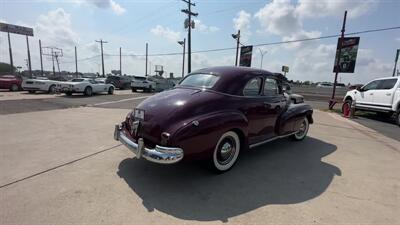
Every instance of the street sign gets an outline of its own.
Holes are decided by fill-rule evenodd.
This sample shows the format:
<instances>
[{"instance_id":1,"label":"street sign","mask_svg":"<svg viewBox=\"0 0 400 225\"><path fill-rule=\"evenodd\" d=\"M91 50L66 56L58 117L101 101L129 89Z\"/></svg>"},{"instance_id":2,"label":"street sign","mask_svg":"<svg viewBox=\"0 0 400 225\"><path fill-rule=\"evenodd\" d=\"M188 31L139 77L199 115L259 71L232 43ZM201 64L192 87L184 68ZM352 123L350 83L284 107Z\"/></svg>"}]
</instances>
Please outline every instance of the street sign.
<instances>
[{"instance_id":1,"label":"street sign","mask_svg":"<svg viewBox=\"0 0 400 225\"><path fill-rule=\"evenodd\" d=\"M240 61L239 65L242 66L247 67L251 67L252 53L253 46L242 46L240 52Z\"/></svg>"},{"instance_id":2,"label":"street sign","mask_svg":"<svg viewBox=\"0 0 400 225\"><path fill-rule=\"evenodd\" d=\"M289 72L289 67L287 66L282 66L282 72L287 73Z\"/></svg>"},{"instance_id":3,"label":"street sign","mask_svg":"<svg viewBox=\"0 0 400 225\"><path fill-rule=\"evenodd\" d=\"M358 37L344 37L342 43L340 56L338 56L339 52L340 44L340 38L338 39L337 50L335 59L335 63L334 67L333 72L346 73L354 73L357 55L359 42L360 38Z\"/></svg>"},{"instance_id":4,"label":"street sign","mask_svg":"<svg viewBox=\"0 0 400 225\"><path fill-rule=\"evenodd\" d=\"M3 32L18 34L23 35L29 36L33 36L33 29L31 28L26 27L22 26L15 25L3 23L0 23L0 31Z\"/></svg>"}]
</instances>

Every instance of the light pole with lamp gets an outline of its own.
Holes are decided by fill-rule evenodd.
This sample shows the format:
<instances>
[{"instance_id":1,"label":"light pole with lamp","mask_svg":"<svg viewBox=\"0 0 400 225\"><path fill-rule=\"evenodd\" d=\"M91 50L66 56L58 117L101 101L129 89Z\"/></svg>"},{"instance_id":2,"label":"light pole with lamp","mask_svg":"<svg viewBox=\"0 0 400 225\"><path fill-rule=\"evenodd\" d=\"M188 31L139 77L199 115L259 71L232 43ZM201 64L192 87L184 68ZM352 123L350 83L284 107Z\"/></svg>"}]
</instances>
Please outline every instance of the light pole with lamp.
<instances>
[{"instance_id":1,"label":"light pole with lamp","mask_svg":"<svg viewBox=\"0 0 400 225\"><path fill-rule=\"evenodd\" d=\"M178 41L178 45L179 43L183 48L183 55L182 70L182 79L184 76L184 72L185 56L185 51L186 39L185 37L183 41Z\"/></svg>"},{"instance_id":2,"label":"light pole with lamp","mask_svg":"<svg viewBox=\"0 0 400 225\"><path fill-rule=\"evenodd\" d=\"M240 31L239 29L237 34L232 34L232 37L237 40L236 55L235 62L235 66L239 65L238 64L238 55L240 40Z\"/></svg>"}]
</instances>

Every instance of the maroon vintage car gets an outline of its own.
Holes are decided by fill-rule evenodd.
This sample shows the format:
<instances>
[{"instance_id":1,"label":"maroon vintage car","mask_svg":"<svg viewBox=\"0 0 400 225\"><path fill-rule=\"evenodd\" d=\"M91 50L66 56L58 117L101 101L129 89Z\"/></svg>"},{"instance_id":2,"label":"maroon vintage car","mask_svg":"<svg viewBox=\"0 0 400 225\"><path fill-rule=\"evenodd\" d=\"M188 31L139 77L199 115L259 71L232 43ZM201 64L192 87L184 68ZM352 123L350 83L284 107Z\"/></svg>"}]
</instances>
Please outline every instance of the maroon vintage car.
<instances>
[{"instance_id":1,"label":"maroon vintage car","mask_svg":"<svg viewBox=\"0 0 400 225\"><path fill-rule=\"evenodd\" d=\"M20 77L12 75L2 75L4 76L0 76L0 89L8 89L11 91L15 91L22 90L21 86L22 82L22 80Z\"/></svg>"},{"instance_id":2,"label":"maroon vintage car","mask_svg":"<svg viewBox=\"0 0 400 225\"><path fill-rule=\"evenodd\" d=\"M313 111L309 105L303 103L299 104L293 104L283 90L283 82L282 77L264 70L239 67L216 67L199 70L188 74L174 89L157 94L140 103L133 111L128 114L124 122L115 126L114 139L119 141L135 153L137 158L144 158L149 161L165 164L175 163L181 160L208 159L216 171L223 172L229 170L236 162L240 151L255 147L276 139L290 136L295 140L301 140L305 138L309 128L309 124L313 123L312 115Z\"/></svg>"}]
</instances>

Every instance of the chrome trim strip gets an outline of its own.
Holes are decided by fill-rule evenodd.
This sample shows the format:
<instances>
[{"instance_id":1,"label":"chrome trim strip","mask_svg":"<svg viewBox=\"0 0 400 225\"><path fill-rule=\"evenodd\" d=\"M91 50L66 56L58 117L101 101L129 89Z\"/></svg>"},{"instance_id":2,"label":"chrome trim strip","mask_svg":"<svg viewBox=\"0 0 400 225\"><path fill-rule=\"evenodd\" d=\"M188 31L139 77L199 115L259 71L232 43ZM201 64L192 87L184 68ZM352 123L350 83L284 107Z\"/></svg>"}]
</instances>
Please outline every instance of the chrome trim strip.
<instances>
[{"instance_id":1,"label":"chrome trim strip","mask_svg":"<svg viewBox=\"0 0 400 225\"><path fill-rule=\"evenodd\" d=\"M183 149L175 147L166 147L157 145L154 149L147 148L144 146L144 142L142 138L139 138L138 143L136 143L129 139L122 130L121 126L117 124L115 127L114 135L114 139L121 142L123 144L135 154L138 159L142 157L147 160L155 163L164 164L171 164L176 163L183 159L184 154Z\"/></svg>"},{"instance_id":2,"label":"chrome trim strip","mask_svg":"<svg viewBox=\"0 0 400 225\"><path fill-rule=\"evenodd\" d=\"M294 132L286 135L278 136L262 141L254 144L253 144L249 146L250 149L264 144L275 140L283 138L296 134L298 132Z\"/></svg>"}]
</instances>

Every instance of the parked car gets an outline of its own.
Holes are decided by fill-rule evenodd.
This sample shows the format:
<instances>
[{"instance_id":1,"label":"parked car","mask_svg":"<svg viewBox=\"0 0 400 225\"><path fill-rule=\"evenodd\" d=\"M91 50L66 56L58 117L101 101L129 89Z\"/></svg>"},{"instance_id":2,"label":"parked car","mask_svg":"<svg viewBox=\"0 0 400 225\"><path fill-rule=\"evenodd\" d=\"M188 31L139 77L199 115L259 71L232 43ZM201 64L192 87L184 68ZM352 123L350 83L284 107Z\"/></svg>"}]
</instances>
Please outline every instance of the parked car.
<instances>
[{"instance_id":1,"label":"parked car","mask_svg":"<svg viewBox=\"0 0 400 225\"><path fill-rule=\"evenodd\" d=\"M66 82L62 82L58 84L57 83L57 87L58 91L70 96L74 93L82 93L87 96L91 96L95 93L100 93L105 92L109 94L113 94L114 92L115 87L111 84L100 83L91 78L76 78Z\"/></svg>"},{"instance_id":2,"label":"parked car","mask_svg":"<svg viewBox=\"0 0 400 225\"><path fill-rule=\"evenodd\" d=\"M281 79L269 71L242 67L214 67L195 71L188 75L173 89L162 92L146 99L130 112L122 123L115 126L114 139L122 143L135 154L137 158L143 158L154 163L169 164L176 163L183 159L194 160L206 159L217 172L223 172L229 170L237 161L240 151L255 147L279 138L290 137L298 142L306 137L310 125L313 121L313 109L307 104L292 104L290 98L284 95Z\"/></svg>"},{"instance_id":3,"label":"parked car","mask_svg":"<svg viewBox=\"0 0 400 225\"><path fill-rule=\"evenodd\" d=\"M134 76L131 81L131 86L132 92L136 92L139 88L139 90L143 90L145 92L149 92L153 91L156 87L156 83L153 81L152 81L146 77L136 76Z\"/></svg>"},{"instance_id":4,"label":"parked car","mask_svg":"<svg viewBox=\"0 0 400 225\"><path fill-rule=\"evenodd\" d=\"M22 78L18 76L10 75L2 75L4 76L0 76L0 89L8 89L11 91L16 91L21 90L21 88Z\"/></svg>"},{"instance_id":5,"label":"parked car","mask_svg":"<svg viewBox=\"0 0 400 225\"><path fill-rule=\"evenodd\" d=\"M109 76L105 79L105 83L110 84L112 84L115 88L122 89L129 89L130 87L131 81L131 77L129 76L121 76L111 75L113 76Z\"/></svg>"},{"instance_id":6,"label":"parked car","mask_svg":"<svg viewBox=\"0 0 400 225\"><path fill-rule=\"evenodd\" d=\"M342 106L342 111L345 116L349 116L352 104L354 103L355 110L372 111L372 112L385 113L392 115L396 118L396 123L400 126L400 77L388 77L384 78L376 79L368 83L359 89L353 90L347 92L344 98L344 102Z\"/></svg>"},{"instance_id":7,"label":"parked car","mask_svg":"<svg viewBox=\"0 0 400 225\"><path fill-rule=\"evenodd\" d=\"M320 82L322 83L318 83L317 86L319 88L329 88L333 87L333 84L328 82Z\"/></svg>"},{"instance_id":8,"label":"parked car","mask_svg":"<svg viewBox=\"0 0 400 225\"><path fill-rule=\"evenodd\" d=\"M57 84L61 82L60 81L50 80L46 78L38 78L36 79L28 79L23 81L21 87L22 85L22 89L27 91L30 93L35 93L36 91L40 91L50 93L54 93L56 92Z\"/></svg>"}]
</instances>

